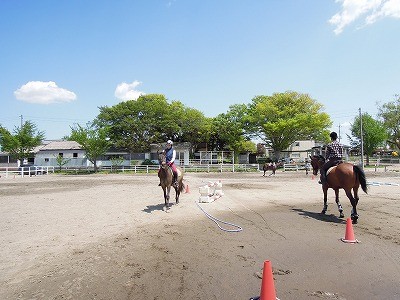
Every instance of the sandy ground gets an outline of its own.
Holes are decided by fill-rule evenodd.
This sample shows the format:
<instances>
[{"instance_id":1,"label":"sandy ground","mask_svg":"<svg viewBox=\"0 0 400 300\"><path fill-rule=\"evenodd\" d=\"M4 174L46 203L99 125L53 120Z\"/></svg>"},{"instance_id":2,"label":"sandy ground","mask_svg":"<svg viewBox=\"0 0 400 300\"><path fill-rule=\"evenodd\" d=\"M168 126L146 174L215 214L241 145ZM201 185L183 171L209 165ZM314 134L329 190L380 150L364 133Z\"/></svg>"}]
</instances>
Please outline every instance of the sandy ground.
<instances>
[{"instance_id":1,"label":"sandy ground","mask_svg":"<svg viewBox=\"0 0 400 300\"><path fill-rule=\"evenodd\" d=\"M173 205L168 213L163 211L163 198L156 174L144 175L129 174L73 176L50 175L20 178L0 178L0 299L206 299L248 299L260 294L262 268L265 260L271 260L277 297L281 299L400 299L400 185L400 173L367 171L367 180L376 184L369 186L369 194L360 193L359 222L352 227L359 244L345 244L339 239L345 237L346 222L351 210L349 200L341 192L341 200L345 213L345 219L339 219L333 191L329 191L329 207L327 215L319 215L322 208L322 192L319 183L303 172L283 172L279 169L274 177L262 177L260 173L222 173L185 174L185 184L189 186L189 193L182 194L178 205ZM211 203L199 203L199 187L219 179L222 183L225 195ZM225 231L236 228L220 222L221 230L204 212L220 220L240 226L244 230L237 232Z\"/></svg>"}]
</instances>

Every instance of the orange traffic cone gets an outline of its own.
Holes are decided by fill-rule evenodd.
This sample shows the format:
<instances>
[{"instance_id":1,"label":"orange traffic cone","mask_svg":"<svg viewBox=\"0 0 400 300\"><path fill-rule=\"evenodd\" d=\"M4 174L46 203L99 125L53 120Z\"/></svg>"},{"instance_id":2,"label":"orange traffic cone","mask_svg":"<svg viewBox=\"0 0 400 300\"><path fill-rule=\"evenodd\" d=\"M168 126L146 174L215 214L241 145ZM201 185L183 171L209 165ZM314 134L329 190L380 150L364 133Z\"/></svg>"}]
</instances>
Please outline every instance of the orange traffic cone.
<instances>
[{"instance_id":1,"label":"orange traffic cone","mask_svg":"<svg viewBox=\"0 0 400 300\"><path fill-rule=\"evenodd\" d=\"M190 193L189 185L187 184L186 186L185 193Z\"/></svg>"},{"instance_id":2,"label":"orange traffic cone","mask_svg":"<svg viewBox=\"0 0 400 300\"><path fill-rule=\"evenodd\" d=\"M352 222L351 218L347 218L346 225L346 229L345 238L341 238L342 241L346 243L358 243L359 241L355 239L352 223Z\"/></svg>"},{"instance_id":3,"label":"orange traffic cone","mask_svg":"<svg viewBox=\"0 0 400 300\"><path fill-rule=\"evenodd\" d=\"M276 294L275 290L274 283L272 268L271 262L267 259L264 263L263 273L261 289L260 298L260 300L276 300Z\"/></svg>"}]
</instances>

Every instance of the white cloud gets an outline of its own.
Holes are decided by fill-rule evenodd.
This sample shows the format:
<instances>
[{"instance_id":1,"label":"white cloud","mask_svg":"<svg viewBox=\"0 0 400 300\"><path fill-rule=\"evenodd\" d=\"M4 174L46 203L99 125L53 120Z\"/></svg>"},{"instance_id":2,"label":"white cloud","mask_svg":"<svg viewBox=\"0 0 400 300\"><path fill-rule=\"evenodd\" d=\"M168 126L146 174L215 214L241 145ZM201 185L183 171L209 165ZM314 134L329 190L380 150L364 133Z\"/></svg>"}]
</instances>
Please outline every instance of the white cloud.
<instances>
[{"instance_id":1,"label":"white cloud","mask_svg":"<svg viewBox=\"0 0 400 300\"><path fill-rule=\"evenodd\" d=\"M47 82L37 81L30 81L15 91L14 92L15 97L19 100L30 103L45 104L68 102L75 101L77 97L75 93L62 88L58 87L56 83L52 81Z\"/></svg>"},{"instance_id":2,"label":"white cloud","mask_svg":"<svg viewBox=\"0 0 400 300\"><path fill-rule=\"evenodd\" d=\"M131 83L125 83L125 82L118 84L114 94L116 98L126 101L127 100L135 100L140 97L138 96L145 95L145 93L137 90L136 89L137 87L143 83L135 80Z\"/></svg>"},{"instance_id":3,"label":"white cloud","mask_svg":"<svg viewBox=\"0 0 400 300\"><path fill-rule=\"evenodd\" d=\"M329 23L336 27L334 30L335 34L339 34L343 32L344 28L355 21L360 18L364 18L365 25L369 25L375 23L379 19L383 18L388 17L400 18L400 0L337 0L335 1L341 3L341 11L330 18Z\"/></svg>"}]
</instances>

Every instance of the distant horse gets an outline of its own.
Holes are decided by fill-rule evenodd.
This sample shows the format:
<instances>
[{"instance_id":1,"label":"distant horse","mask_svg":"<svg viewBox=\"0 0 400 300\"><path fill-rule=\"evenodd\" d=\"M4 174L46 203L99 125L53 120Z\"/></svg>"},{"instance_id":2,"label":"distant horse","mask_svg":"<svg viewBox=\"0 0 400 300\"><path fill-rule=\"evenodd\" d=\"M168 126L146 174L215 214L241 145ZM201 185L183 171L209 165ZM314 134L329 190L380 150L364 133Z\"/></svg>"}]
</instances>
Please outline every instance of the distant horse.
<instances>
[{"instance_id":1,"label":"distant horse","mask_svg":"<svg viewBox=\"0 0 400 300\"><path fill-rule=\"evenodd\" d=\"M358 191L360 184L363 191L367 193L366 177L364 172L360 167L349 163L343 162L331 168L327 172L326 183L321 186L324 194L324 206L321 213L325 214L327 210L327 189L332 188L335 192L336 201L341 218L344 218L343 209L339 201L339 189L344 189L345 192L351 203L352 207L351 218L353 224L356 224L358 219L357 209L356 208L359 200ZM311 156L311 165L313 169L313 175L317 175L319 170L325 164L325 158L320 155ZM353 190L354 196L352 194L351 190Z\"/></svg>"},{"instance_id":2,"label":"distant horse","mask_svg":"<svg viewBox=\"0 0 400 300\"><path fill-rule=\"evenodd\" d=\"M168 210L170 205L169 201L170 197L170 193L171 187L173 183L173 173L171 167L167 165L166 160L165 153L160 152L158 157L160 168L158 175L160 179L161 186L163 190L165 203L163 210ZM180 203L179 202L179 198L180 194L184 189L183 180L183 173L181 169L177 166L178 176L177 180L178 182L178 186L174 187L175 191L175 196L176 204Z\"/></svg>"},{"instance_id":3,"label":"distant horse","mask_svg":"<svg viewBox=\"0 0 400 300\"><path fill-rule=\"evenodd\" d=\"M277 167L275 163L266 163L263 165L263 169L264 173L263 175L265 178L266 171L270 170L273 172L269 175L267 176L275 175Z\"/></svg>"}]
</instances>

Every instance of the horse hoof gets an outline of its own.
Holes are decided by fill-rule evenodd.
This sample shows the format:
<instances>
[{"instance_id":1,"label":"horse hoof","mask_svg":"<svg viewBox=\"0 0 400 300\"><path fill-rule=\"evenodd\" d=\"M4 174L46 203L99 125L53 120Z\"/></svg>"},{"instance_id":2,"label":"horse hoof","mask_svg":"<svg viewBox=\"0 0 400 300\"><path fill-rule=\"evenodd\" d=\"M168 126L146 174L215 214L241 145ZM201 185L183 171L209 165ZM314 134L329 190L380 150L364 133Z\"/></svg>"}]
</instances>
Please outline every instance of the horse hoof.
<instances>
[{"instance_id":1,"label":"horse hoof","mask_svg":"<svg viewBox=\"0 0 400 300\"><path fill-rule=\"evenodd\" d=\"M352 223L353 224L357 224L358 220L358 215L353 215L352 217L351 215Z\"/></svg>"},{"instance_id":2,"label":"horse hoof","mask_svg":"<svg viewBox=\"0 0 400 300\"><path fill-rule=\"evenodd\" d=\"M326 215L324 214L326 214L326 210L322 210L321 213L322 214Z\"/></svg>"},{"instance_id":3,"label":"horse hoof","mask_svg":"<svg viewBox=\"0 0 400 300\"><path fill-rule=\"evenodd\" d=\"M342 212L340 212L340 216L338 217L343 218L344 218L344 213Z\"/></svg>"}]
</instances>

